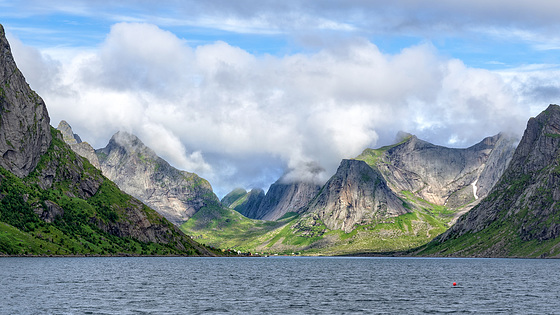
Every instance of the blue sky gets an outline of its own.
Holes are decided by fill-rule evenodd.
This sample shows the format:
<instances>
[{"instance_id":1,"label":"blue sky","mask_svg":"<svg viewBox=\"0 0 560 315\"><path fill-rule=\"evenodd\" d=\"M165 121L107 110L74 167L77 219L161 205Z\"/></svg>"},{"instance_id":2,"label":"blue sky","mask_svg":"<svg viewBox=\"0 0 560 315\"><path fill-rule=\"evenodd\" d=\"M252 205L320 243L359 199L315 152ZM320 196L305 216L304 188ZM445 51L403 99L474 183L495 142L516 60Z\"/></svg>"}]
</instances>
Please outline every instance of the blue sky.
<instances>
[{"instance_id":1,"label":"blue sky","mask_svg":"<svg viewBox=\"0 0 560 315\"><path fill-rule=\"evenodd\" d=\"M399 0L389 4L384 1L258 1L117 1L30 1L4 0L0 2L2 24L26 44L42 49L50 47L89 47L98 45L109 32L111 25L121 22L137 22L154 24L189 41L194 45L221 40L255 54L286 54L320 48L319 40L314 43L306 42L305 37L323 37L323 42L331 37L364 37L376 44L385 53L396 53L409 46L429 42L442 53L460 59L469 66L493 69L537 63L559 64L557 51L560 47L558 28L554 15L560 7L553 1L424 1L420 2Z\"/></svg>"},{"instance_id":2,"label":"blue sky","mask_svg":"<svg viewBox=\"0 0 560 315\"><path fill-rule=\"evenodd\" d=\"M103 147L115 131L126 130L135 133L148 145L178 168L195 172L210 180L218 194L222 195L237 186L266 188L286 171L294 178L322 181L332 175L341 159L354 157L364 149L391 143L400 129L437 144L460 147L468 146L501 131L521 136L527 120L560 98L560 23L556 16L560 9L560 2L543 0L493 1L398 0L392 1L235 1L221 0L199 1L14 1L0 0L0 20L7 32L16 61L30 84L46 101L53 126L65 118L79 135L97 148ZM318 177L317 166L325 170Z\"/></svg>"}]
</instances>

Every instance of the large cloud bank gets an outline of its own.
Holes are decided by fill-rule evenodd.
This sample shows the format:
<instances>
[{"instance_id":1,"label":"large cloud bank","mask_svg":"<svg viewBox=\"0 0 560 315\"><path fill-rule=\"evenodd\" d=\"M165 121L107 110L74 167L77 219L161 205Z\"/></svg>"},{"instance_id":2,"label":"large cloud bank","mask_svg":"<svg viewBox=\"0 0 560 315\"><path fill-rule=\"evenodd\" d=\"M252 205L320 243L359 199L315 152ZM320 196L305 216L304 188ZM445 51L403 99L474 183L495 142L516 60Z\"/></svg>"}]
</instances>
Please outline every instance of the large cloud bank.
<instances>
[{"instance_id":1,"label":"large cloud bank","mask_svg":"<svg viewBox=\"0 0 560 315\"><path fill-rule=\"evenodd\" d=\"M503 131L521 134L531 111L529 104L519 102L537 100L530 93L542 94L532 86L537 78L527 73L523 78L511 73L499 73L467 67L459 60L443 56L430 43L409 47L396 54L384 54L370 41L358 38L339 40L313 52L280 56L256 55L224 42L197 45L150 24L120 23L114 25L104 41L97 48L87 52L41 53L11 38L15 59L32 86L46 101L54 125L61 119L67 120L81 137L97 148L105 146L112 134L119 130L127 130L137 135L149 146L176 167L197 173L210 181L220 196L237 186L266 188L285 171L292 171L292 177L324 180L333 174L341 159L355 157L365 148L391 143L400 129L435 143L458 146L471 145L485 137ZM557 86L551 86L544 94L559 96Z\"/></svg>"}]
</instances>

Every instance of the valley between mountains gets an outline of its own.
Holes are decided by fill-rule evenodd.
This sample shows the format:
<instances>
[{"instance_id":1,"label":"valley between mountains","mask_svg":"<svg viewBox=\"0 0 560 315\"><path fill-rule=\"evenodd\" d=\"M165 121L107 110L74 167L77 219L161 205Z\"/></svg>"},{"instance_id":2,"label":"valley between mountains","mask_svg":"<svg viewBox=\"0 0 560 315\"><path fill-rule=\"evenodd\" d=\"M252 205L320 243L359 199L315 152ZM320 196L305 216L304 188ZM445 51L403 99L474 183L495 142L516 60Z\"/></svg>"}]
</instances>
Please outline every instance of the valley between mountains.
<instances>
[{"instance_id":1,"label":"valley between mountains","mask_svg":"<svg viewBox=\"0 0 560 315\"><path fill-rule=\"evenodd\" d=\"M0 27L0 255L189 255L206 256L223 255L225 250L272 254L337 255L407 255L485 257L560 257L560 107L552 104L538 116L530 119L522 139L502 133L485 138L469 148L449 148L432 144L408 133L398 133L394 144L378 148L367 148L358 156L342 160L336 172L325 183L282 176L265 191L261 187L236 189L219 200L208 181L194 173L174 168L134 135L123 131L115 133L104 148L95 149L73 132L69 122L61 121L56 129L51 126L45 103L28 85L15 63L4 30Z\"/></svg>"},{"instance_id":2,"label":"valley between mountains","mask_svg":"<svg viewBox=\"0 0 560 315\"><path fill-rule=\"evenodd\" d=\"M227 248L247 252L272 253L296 253L330 255L402 251L423 245L448 229L460 215L468 211L486 196L505 170L513 155L516 139L500 134L486 138L470 148L456 149L436 146L404 132L398 135L399 141L393 145L375 149L367 149L354 159L343 160L335 174L325 183L288 180L285 176L280 178L265 192L257 187L248 192L241 188L235 189L220 201L213 193L209 183L195 174L176 170L132 134L119 132L113 136L105 148L95 150L74 134L69 124L63 121L58 128L72 148L89 146L82 155L90 159L93 165L99 165L104 175L118 184L120 188L152 207L199 242L219 248Z\"/></svg>"}]
</instances>

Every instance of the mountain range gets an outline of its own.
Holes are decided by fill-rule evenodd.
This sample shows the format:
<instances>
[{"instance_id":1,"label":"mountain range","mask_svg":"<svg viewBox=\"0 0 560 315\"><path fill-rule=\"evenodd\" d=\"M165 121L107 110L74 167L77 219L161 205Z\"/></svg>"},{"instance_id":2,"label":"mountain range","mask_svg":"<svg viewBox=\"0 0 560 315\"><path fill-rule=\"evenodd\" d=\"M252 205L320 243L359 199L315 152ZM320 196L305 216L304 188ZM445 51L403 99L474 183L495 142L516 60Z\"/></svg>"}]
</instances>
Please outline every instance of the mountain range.
<instances>
[{"instance_id":1,"label":"mountain range","mask_svg":"<svg viewBox=\"0 0 560 315\"><path fill-rule=\"evenodd\" d=\"M260 188L233 190L220 201L213 192L210 183L196 174L174 168L134 135L123 131L117 132L104 148L96 149L76 135L68 123L62 120L57 129L52 128L45 103L27 84L14 61L1 24L0 27L0 255L216 255L217 251L196 242L191 238L212 246L252 252L299 253L322 255L391 253L397 255L504 257L560 257L560 114L560 106L552 105L529 122L521 141L502 133L484 139L471 147L462 149L439 146L401 132L394 144L376 149L365 149L359 156L342 160L336 172L324 183L282 176L265 191Z\"/></svg>"},{"instance_id":2,"label":"mountain range","mask_svg":"<svg viewBox=\"0 0 560 315\"><path fill-rule=\"evenodd\" d=\"M483 139L480 143L465 149L448 148L431 144L408 134L400 134L398 143L377 149L367 149L355 159L343 160L335 174L323 185L306 182L287 182L283 176L266 193L256 188L248 192L243 189L236 189L222 199L223 206L241 213L249 218L232 220L233 215L223 209L210 215L207 210L202 211L182 226L182 230L199 236L212 244L260 251L320 253L325 254L346 254L364 251L391 251L407 249L424 244L447 229L457 218L482 200L504 171L512 157L516 142L514 138L500 134ZM244 237L236 238L236 230L254 234L251 238ZM251 219L268 219L269 225ZM198 216L205 218L205 225L198 222Z\"/></svg>"},{"instance_id":3,"label":"mountain range","mask_svg":"<svg viewBox=\"0 0 560 315\"><path fill-rule=\"evenodd\" d=\"M421 248L417 253L424 255L453 256L506 257L560 257L560 175L560 105L551 105L536 117L530 119L523 136L508 167L498 182L491 190L488 196L473 209L459 219L455 225L427 245Z\"/></svg>"},{"instance_id":4,"label":"mountain range","mask_svg":"<svg viewBox=\"0 0 560 315\"><path fill-rule=\"evenodd\" d=\"M465 149L448 148L431 144L409 134L400 133L396 144L376 149L367 149L354 159L343 160L335 174L323 185L307 181L289 180L283 175L266 192L258 188L247 191L241 188L235 189L219 202L209 183L195 174L175 169L142 143L136 136L125 132L116 133L105 148L95 150L74 134L68 123L62 121L59 126L71 147L100 167L104 174L126 192L141 200L180 227L186 233L216 247L231 247L247 251L293 252L344 254L366 251L387 251L404 250L425 244L453 224L458 217L480 202L501 176L512 157L516 140L501 134L486 138L477 144Z\"/></svg>"},{"instance_id":5,"label":"mountain range","mask_svg":"<svg viewBox=\"0 0 560 315\"><path fill-rule=\"evenodd\" d=\"M50 120L45 103L28 85L15 63L2 26L0 25L0 245L0 254L19 255L216 255L210 249L195 242L159 214L136 199L124 193L87 160L77 155L69 145L65 143L62 134L50 126Z\"/></svg>"}]
</instances>

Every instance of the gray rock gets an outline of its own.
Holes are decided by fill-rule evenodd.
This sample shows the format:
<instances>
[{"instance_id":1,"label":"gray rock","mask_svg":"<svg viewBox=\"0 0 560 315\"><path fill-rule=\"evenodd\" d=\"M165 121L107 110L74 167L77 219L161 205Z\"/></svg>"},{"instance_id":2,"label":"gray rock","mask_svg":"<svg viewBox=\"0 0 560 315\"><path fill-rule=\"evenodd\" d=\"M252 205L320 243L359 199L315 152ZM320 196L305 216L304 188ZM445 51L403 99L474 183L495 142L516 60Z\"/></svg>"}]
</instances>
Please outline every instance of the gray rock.
<instances>
[{"instance_id":1,"label":"gray rock","mask_svg":"<svg viewBox=\"0 0 560 315\"><path fill-rule=\"evenodd\" d=\"M137 198L161 214L173 223L179 225L185 222L204 206L213 205L219 205L219 201L213 192L210 184L204 179L193 173L178 170L157 155L154 151L147 147L134 135L124 132L118 132L111 139L109 143L105 148L96 150L103 174L118 185L123 191Z\"/></svg>"},{"instance_id":2,"label":"gray rock","mask_svg":"<svg viewBox=\"0 0 560 315\"><path fill-rule=\"evenodd\" d=\"M34 210L35 213L44 221L48 223L52 223L57 217L61 217L64 213L64 209L63 209L58 205L50 200L46 200L44 203L46 207L46 209L41 205L37 205L37 206Z\"/></svg>"},{"instance_id":3,"label":"gray rock","mask_svg":"<svg viewBox=\"0 0 560 315\"><path fill-rule=\"evenodd\" d=\"M82 142L80 138L77 134L74 134L72 129L70 125L64 120L61 120L57 128L62 134L64 142L65 142L70 145L77 144Z\"/></svg>"},{"instance_id":4,"label":"gray rock","mask_svg":"<svg viewBox=\"0 0 560 315\"><path fill-rule=\"evenodd\" d=\"M81 156L87 159L92 165L101 170L101 167L97 156L93 147L87 142L82 142L80 137L74 133L70 125L66 121L62 120L59 124L57 128L62 133L63 139L72 149L75 152Z\"/></svg>"},{"instance_id":5,"label":"gray rock","mask_svg":"<svg viewBox=\"0 0 560 315\"><path fill-rule=\"evenodd\" d=\"M452 208L458 208L485 196L505 169L513 153L514 148L514 140L501 134L492 137L488 137L477 144L465 149L448 148L431 144L412 136L402 143L390 149L384 154L376 165L382 173L392 189L396 192L409 191L421 198L437 205L445 205Z\"/></svg>"},{"instance_id":6,"label":"gray rock","mask_svg":"<svg viewBox=\"0 0 560 315\"><path fill-rule=\"evenodd\" d=\"M257 211L254 212L250 218L268 220L277 220L289 212L301 213L308 204L317 194L321 188L321 186L313 182L299 181L288 181L283 177L282 177L271 185Z\"/></svg>"},{"instance_id":7,"label":"gray rock","mask_svg":"<svg viewBox=\"0 0 560 315\"><path fill-rule=\"evenodd\" d=\"M454 239L464 235L475 233L488 229L493 229L508 236L513 235L523 241L538 241L532 245L537 247L543 241L555 239L560 235L560 223L557 218L560 214L560 106L551 104L547 109L536 117L529 120L524 134L506 170L498 182L491 190L488 196L477 206L459 219L455 225L434 240L445 245L445 241ZM499 242L482 243L486 240L478 238L476 242L469 242L471 246L479 248L477 255L486 256L501 256L508 255L510 243L503 240Z\"/></svg>"},{"instance_id":8,"label":"gray rock","mask_svg":"<svg viewBox=\"0 0 560 315\"><path fill-rule=\"evenodd\" d=\"M2 26L0 24L0 158L0 165L21 178L27 176L37 165L41 156L47 151L51 142L50 119L44 102L35 92L31 90L15 63Z\"/></svg>"},{"instance_id":9,"label":"gray rock","mask_svg":"<svg viewBox=\"0 0 560 315\"><path fill-rule=\"evenodd\" d=\"M357 225L368 224L380 219L392 217L404 214L409 211L398 197L387 185L384 178L378 170L359 160L343 160L334 176L326 183L317 196L309 205L305 211L306 215L313 214L315 219L320 219L330 230L343 230L350 233Z\"/></svg>"}]
</instances>

